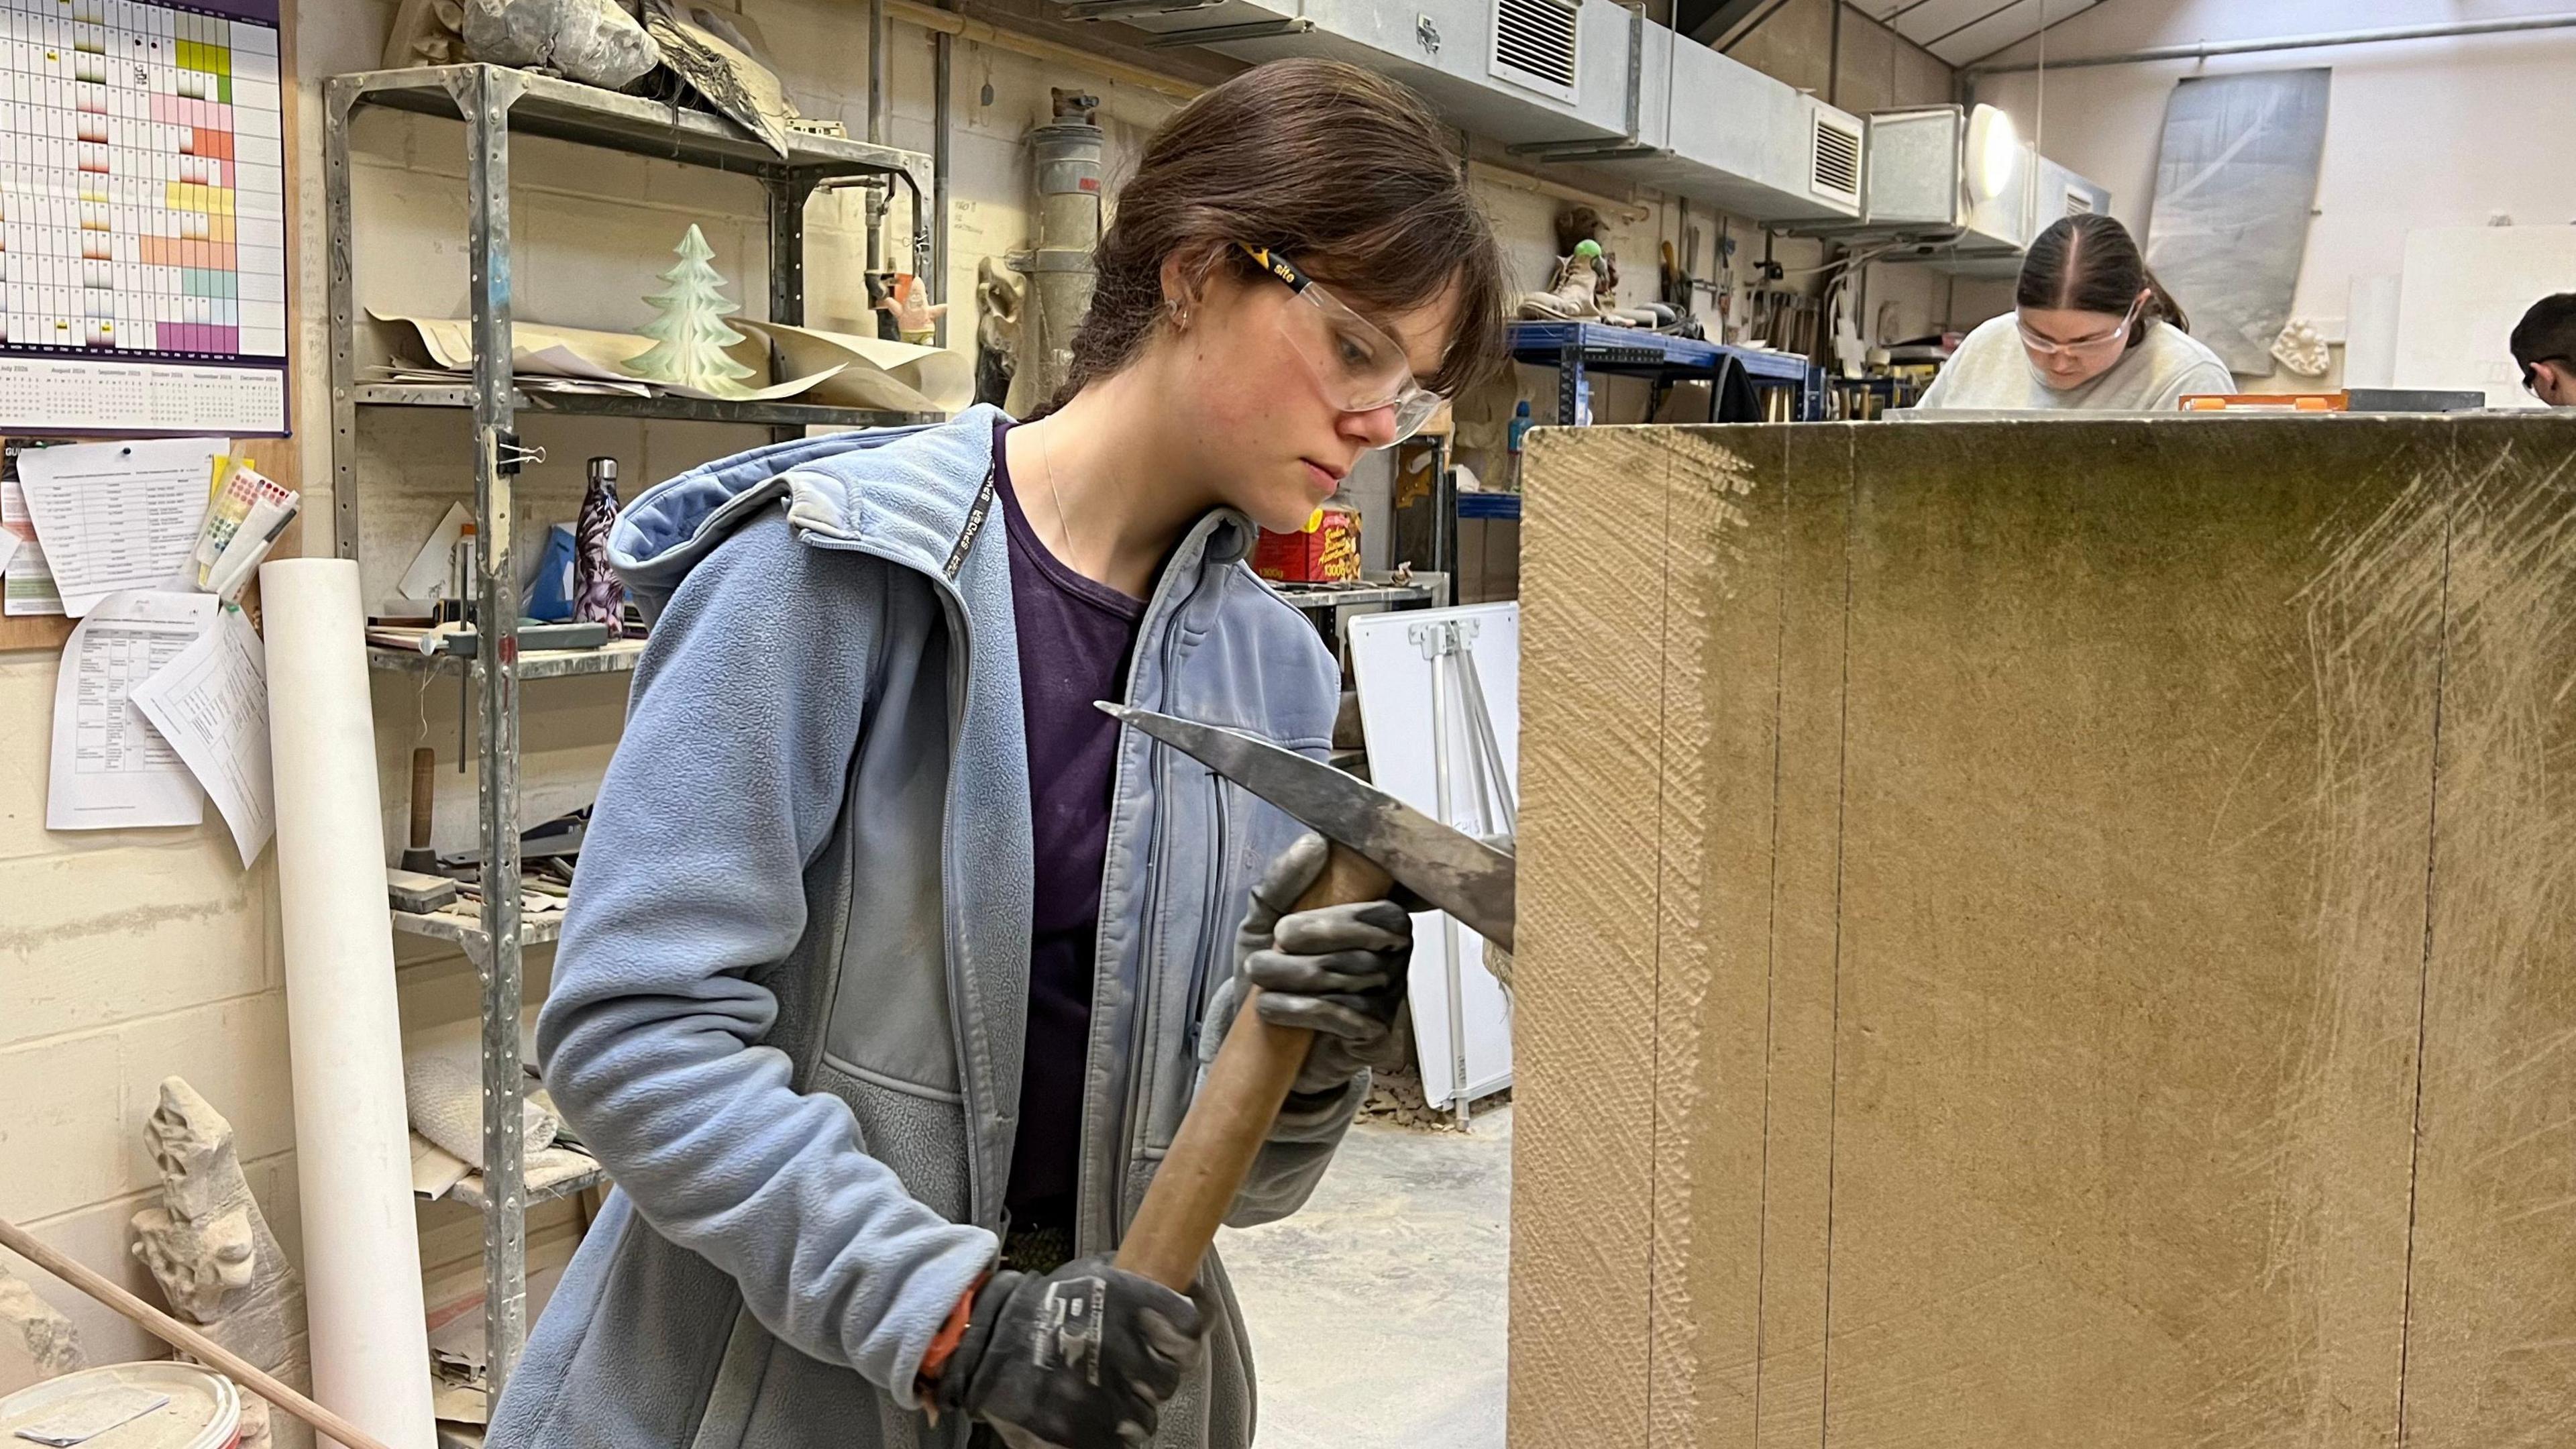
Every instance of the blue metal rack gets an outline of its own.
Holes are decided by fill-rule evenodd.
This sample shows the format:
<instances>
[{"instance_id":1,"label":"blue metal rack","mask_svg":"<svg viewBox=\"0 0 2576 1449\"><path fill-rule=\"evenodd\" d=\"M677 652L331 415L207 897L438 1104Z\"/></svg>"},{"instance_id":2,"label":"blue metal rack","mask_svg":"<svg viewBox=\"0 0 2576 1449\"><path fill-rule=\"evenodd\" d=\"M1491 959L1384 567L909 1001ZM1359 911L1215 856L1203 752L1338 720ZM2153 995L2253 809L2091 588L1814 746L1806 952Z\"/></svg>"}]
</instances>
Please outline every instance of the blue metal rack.
<instances>
[{"instance_id":1,"label":"blue metal rack","mask_svg":"<svg viewBox=\"0 0 2576 1449\"><path fill-rule=\"evenodd\" d=\"M1510 323L1510 347L1514 360L1558 369L1558 425L1576 423L1587 372L1645 376L1664 384L1688 378L1716 378L1729 366L1740 367L1756 387L1787 387L1797 390L1796 418L1809 421L1822 416L1823 373L1803 356L1764 349L1751 349L1599 323L1526 321Z\"/></svg>"}]
</instances>

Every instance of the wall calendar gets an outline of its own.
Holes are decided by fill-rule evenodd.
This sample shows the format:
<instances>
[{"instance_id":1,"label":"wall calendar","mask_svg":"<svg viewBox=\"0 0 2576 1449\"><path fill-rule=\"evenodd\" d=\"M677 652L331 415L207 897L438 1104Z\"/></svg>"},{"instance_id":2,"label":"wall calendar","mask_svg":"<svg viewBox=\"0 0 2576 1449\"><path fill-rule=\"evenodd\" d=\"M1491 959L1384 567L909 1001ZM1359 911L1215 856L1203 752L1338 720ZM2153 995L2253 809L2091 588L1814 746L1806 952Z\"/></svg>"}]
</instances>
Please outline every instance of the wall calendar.
<instances>
[{"instance_id":1,"label":"wall calendar","mask_svg":"<svg viewBox=\"0 0 2576 1449\"><path fill-rule=\"evenodd\" d=\"M137 0L0 0L0 383L0 428L14 432L280 434L287 430L286 187L277 0L204 0L184 7Z\"/></svg>"}]
</instances>

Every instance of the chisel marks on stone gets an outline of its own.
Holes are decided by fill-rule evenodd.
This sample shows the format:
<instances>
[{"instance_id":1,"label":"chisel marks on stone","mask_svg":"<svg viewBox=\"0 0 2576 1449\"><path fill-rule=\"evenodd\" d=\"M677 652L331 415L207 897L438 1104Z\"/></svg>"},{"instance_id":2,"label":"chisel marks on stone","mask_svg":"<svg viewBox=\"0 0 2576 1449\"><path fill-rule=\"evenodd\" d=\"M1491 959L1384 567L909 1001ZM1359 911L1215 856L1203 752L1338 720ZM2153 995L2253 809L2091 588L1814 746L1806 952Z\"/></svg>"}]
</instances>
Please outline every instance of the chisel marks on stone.
<instances>
[{"instance_id":1,"label":"chisel marks on stone","mask_svg":"<svg viewBox=\"0 0 2576 1449\"><path fill-rule=\"evenodd\" d=\"M1537 1128L1542 1146L1515 1154L1511 1414L1514 1449L1577 1449L1604 1442L1646 1443L1653 1100L1654 978L1659 683L1662 663L1664 457L1645 438L1606 431L1573 448L1581 434L1542 430L1530 439L1525 533L1520 936L1517 972L1516 1131Z\"/></svg>"},{"instance_id":2,"label":"chisel marks on stone","mask_svg":"<svg viewBox=\"0 0 2576 1449\"><path fill-rule=\"evenodd\" d=\"M2569 763L2576 758L2576 448L2534 446L2528 429L2472 454L2493 460L2456 479L2449 561L2449 633L2443 694L2432 920L2427 964L2402 1444L2433 1449L2564 1444L2576 1430L2576 1357L2562 1345L2576 1334L2576 999L2576 816L2567 808Z\"/></svg>"}]
</instances>

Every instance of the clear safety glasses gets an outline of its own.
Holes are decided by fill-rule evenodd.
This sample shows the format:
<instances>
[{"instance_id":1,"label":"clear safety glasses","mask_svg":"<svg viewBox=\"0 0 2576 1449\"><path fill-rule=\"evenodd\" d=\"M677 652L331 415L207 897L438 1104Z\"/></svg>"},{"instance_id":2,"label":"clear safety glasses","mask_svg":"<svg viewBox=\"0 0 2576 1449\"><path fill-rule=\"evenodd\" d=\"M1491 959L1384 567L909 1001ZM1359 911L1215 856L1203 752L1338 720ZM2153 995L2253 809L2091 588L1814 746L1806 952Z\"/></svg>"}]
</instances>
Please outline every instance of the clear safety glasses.
<instances>
[{"instance_id":1,"label":"clear safety glasses","mask_svg":"<svg viewBox=\"0 0 2576 1449\"><path fill-rule=\"evenodd\" d=\"M2016 319L2020 338L2027 349L2038 355L2075 355L2097 352L2122 342L2128 334L2145 299L2142 295L2135 301L2118 326L2108 331L2079 339L2063 340L2046 337L2034 332L2027 324Z\"/></svg>"},{"instance_id":2,"label":"clear safety glasses","mask_svg":"<svg viewBox=\"0 0 2576 1449\"><path fill-rule=\"evenodd\" d=\"M1289 288L1297 299L1281 311L1280 332L1317 379L1328 401L1344 412L1367 412L1393 407L1397 442L1412 435L1428 421L1440 403L1439 395L1415 384L1410 361L1395 339L1354 312L1276 251L1238 243L1240 251Z\"/></svg>"}]
</instances>

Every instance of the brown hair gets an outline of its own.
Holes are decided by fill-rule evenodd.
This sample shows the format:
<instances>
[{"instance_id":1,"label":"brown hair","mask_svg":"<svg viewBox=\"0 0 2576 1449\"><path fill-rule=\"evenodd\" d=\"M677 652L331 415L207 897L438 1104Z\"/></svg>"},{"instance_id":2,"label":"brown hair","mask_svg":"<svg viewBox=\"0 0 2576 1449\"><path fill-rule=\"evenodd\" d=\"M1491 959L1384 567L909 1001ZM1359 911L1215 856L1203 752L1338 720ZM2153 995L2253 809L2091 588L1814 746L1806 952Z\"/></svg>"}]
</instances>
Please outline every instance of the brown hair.
<instances>
[{"instance_id":1,"label":"brown hair","mask_svg":"<svg viewBox=\"0 0 2576 1449\"><path fill-rule=\"evenodd\" d=\"M2063 217L2042 231L2027 249L2015 293L2016 306L2077 310L2125 317L2143 289L2150 294L2128 339L2127 347L2140 346L2152 322L2161 320L2186 333L2190 329L2183 310L2150 271L2129 231L2110 215L2094 213Z\"/></svg>"},{"instance_id":2,"label":"brown hair","mask_svg":"<svg viewBox=\"0 0 2576 1449\"><path fill-rule=\"evenodd\" d=\"M1472 197L1440 122L1412 92L1367 70L1332 60L1290 59L1257 66L1199 95L1162 124L1117 196L1114 220L1096 248L1096 292L1072 342L1070 370L1053 406L1135 361L1166 311L1161 270L1177 254L1201 276L1220 264L1249 279L1264 275L1233 244L1274 248L1363 313L1401 314L1455 290L1457 319L1431 387L1449 394L1499 368L1508 355L1504 321L1505 279L1491 225Z\"/></svg>"}]
</instances>

